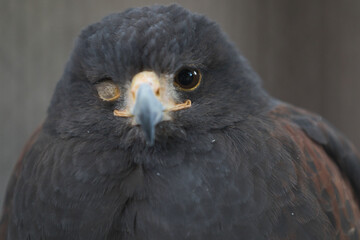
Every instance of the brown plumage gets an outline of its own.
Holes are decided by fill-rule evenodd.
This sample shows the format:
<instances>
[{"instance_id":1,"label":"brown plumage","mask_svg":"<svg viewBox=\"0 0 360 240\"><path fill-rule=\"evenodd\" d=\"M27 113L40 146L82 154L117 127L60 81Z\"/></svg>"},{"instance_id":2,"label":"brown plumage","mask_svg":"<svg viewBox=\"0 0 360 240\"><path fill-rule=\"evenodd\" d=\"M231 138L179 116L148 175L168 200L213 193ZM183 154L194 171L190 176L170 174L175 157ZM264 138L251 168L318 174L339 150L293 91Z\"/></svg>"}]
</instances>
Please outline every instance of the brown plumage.
<instances>
[{"instance_id":1,"label":"brown plumage","mask_svg":"<svg viewBox=\"0 0 360 240\"><path fill-rule=\"evenodd\" d=\"M349 180L349 176L355 183L356 187L359 187L358 176L349 175L344 169L347 161L352 161L358 168L360 156L352 144L337 133L319 117L301 109L281 104L272 110L270 116L277 123L277 127L274 132L274 137L278 138L282 134L286 135L296 144L299 149L299 158L305 173L303 181L307 181L311 190L315 192L321 208L317 211L324 211L335 230L336 239L359 239L360 217L358 194L355 194L354 189ZM300 219L302 209L300 207ZM299 216L294 213L295 218ZM356 171L356 168L352 170Z\"/></svg>"}]
</instances>

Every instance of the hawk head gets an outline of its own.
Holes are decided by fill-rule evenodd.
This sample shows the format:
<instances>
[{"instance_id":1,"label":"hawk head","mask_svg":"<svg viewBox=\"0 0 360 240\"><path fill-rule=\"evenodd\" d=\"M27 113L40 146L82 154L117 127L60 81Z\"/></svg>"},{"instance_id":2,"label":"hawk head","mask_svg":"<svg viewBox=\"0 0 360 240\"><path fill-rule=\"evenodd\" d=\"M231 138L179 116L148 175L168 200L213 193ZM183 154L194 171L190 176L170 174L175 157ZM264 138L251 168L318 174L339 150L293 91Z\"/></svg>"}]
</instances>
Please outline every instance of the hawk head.
<instances>
[{"instance_id":1,"label":"hawk head","mask_svg":"<svg viewBox=\"0 0 360 240\"><path fill-rule=\"evenodd\" d=\"M77 42L62 78L58 84L48 112L47 128L63 137L80 137L88 139L95 139L115 145L124 146L138 145L152 147L170 140L182 141L191 135L198 135L205 131L224 128L235 122L242 121L266 104L266 95L261 88L256 75L215 23L200 15L192 13L177 5L138 8L130 9L122 13L110 15L83 30Z\"/></svg>"}]
</instances>

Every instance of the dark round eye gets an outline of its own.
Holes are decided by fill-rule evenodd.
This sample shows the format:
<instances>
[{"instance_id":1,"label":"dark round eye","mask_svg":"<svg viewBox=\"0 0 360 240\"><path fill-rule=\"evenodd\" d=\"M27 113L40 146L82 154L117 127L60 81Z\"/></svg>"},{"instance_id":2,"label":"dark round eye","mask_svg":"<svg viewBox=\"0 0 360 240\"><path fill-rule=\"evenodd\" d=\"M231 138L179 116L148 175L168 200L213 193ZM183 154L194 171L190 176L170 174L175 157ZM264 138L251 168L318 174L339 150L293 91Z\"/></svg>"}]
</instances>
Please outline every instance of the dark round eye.
<instances>
[{"instance_id":1,"label":"dark round eye","mask_svg":"<svg viewBox=\"0 0 360 240\"><path fill-rule=\"evenodd\" d=\"M182 68L176 73L174 81L174 84L180 88L181 90L190 91L194 90L195 89L199 86L201 79L201 75L199 71L195 69L191 68Z\"/></svg>"}]
</instances>

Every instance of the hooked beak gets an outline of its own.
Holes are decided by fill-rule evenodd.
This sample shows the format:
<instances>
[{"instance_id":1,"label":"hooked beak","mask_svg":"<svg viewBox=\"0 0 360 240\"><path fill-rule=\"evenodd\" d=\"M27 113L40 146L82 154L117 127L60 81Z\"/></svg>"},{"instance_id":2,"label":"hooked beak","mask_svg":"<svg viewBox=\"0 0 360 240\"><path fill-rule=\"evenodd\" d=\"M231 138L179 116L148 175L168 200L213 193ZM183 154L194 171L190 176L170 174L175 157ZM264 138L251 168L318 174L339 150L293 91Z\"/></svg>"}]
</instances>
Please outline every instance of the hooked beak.
<instances>
[{"instance_id":1,"label":"hooked beak","mask_svg":"<svg viewBox=\"0 0 360 240\"><path fill-rule=\"evenodd\" d=\"M155 141L155 129L157 124L168 117L163 114L172 111L177 111L191 107L191 101L187 100L183 103L175 104L173 98L168 92L172 92L167 90L164 82L161 86L159 77L153 72L149 71L145 71L137 74L133 77L130 90L128 105L124 110L114 110L114 115L120 117L134 117L136 124L140 125L144 133L148 145L153 146Z\"/></svg>"},{"instance_id":2,"label":"hooked beak","mask_svg":"<svg viewBox=\"0 0 360 240\"><path fill-rule=\"evenodd\" d=\"M160 101L156 97L150 85L146 83L144 83L139 86L136 96L137 94L135 105L131 113L135 116L135 121L140 124L145 134L146 140L149 145L153 146L155 138L155 127L163 118L163 112L164 108Z\"/></svg>"}]
</instances>

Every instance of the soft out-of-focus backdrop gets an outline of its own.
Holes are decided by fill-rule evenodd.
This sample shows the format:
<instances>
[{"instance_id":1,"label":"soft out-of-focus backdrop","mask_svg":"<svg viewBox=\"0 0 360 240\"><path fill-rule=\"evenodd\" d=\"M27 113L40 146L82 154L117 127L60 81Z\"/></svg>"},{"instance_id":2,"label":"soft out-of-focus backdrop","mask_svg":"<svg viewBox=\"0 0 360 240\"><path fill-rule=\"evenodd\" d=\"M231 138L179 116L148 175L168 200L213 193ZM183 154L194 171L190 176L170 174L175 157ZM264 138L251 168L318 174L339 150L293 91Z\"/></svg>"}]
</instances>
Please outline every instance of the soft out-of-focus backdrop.
<instances>
[{"instance_id":1,"label":"soft out-of-focus backdrop","mask_svg":"<svg viewBox=\"0 0 360 240\"><path fill-rule=\"evenodd\" d=\"M206 15L217 22L236 44L262 78L265 88L273 95L281 99L319 113L329 120L360 148L360 1L356 0L336 1L270 0L186 0L177 2L189 9ZM76 37L82 28L100 19L110 13L122 11L130 7L156 4L168 4L172 2L165 0L105 0L101 1L91 0L34 0L30 1L12 0L1 0L0 17L0 121L1 125L0 144L0 204L2 203L8 178L24 144L33 131L45 117L47 107L56 83L60 77Z\"/></svg>"}]
</instances>

